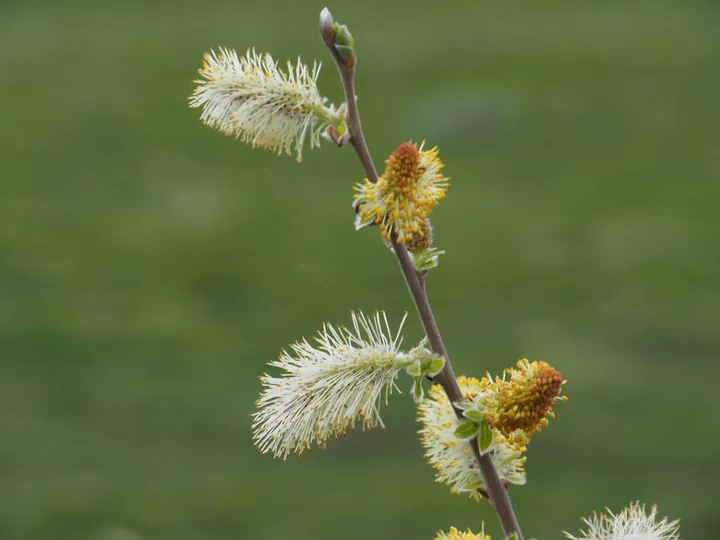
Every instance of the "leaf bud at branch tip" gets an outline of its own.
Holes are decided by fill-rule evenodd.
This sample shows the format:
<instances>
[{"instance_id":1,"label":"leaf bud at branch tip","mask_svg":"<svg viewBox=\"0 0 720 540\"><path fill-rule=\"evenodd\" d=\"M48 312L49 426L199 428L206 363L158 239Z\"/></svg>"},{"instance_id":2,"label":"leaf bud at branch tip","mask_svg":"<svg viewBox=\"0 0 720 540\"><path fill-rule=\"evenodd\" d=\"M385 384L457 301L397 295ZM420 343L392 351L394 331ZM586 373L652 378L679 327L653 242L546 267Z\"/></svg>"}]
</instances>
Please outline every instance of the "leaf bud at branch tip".
<instances>
[{"instance_id":1,"label":"leaf bud at branch tip","mask_svg":"<svg viewBox=\"0 0 720 540\"><path fill-rule=\"evenodd\" d=\"M336 24L337 28L334 34L334 47L340 57L347 66L353 68L355 63L354 46L354 39L346 25L338 25Z\"/></svg>"},{"instance_id":2,"label":"leaf bud at branch tip","mask_svg":"<svg viewBox=\"0 0 720 540\"><path fill-rule=\"evenodd\" d=\"M331 44L333 39L333 30L334 20L331 13L326 6L321 12L319 22L320 31L323 41L327 44Z\"/></svg>"},{"instance_id":3,"label":"leaf bud at branch tip","mask_svg":"<svg viewBox=\"0 0 720 540\"><path fill-rule=\"evenodd\" d=\"M341 25L335 21L331 13L328 8L324 8L320 13L319 26L321 37L325 45L333 49L342 63L349 68L353 69L355 64L354 45L354 40L352 35L346 25Z\"/></svg>"}]
</instances>

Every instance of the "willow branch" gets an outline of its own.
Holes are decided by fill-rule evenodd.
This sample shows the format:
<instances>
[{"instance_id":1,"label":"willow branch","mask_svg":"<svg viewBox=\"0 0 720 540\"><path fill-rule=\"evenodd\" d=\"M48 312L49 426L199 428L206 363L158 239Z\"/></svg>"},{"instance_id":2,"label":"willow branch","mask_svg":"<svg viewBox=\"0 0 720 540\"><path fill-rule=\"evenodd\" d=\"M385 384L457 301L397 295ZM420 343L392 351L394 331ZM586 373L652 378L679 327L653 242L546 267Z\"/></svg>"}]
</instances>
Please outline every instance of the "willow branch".
<instances>
[{"instance_id":1,"label":"willow branch","mask_svg":"<svg viewBox=\"0 0 720 540\"><path fill-rule=\"evenodd\" d=\"M410 256L404 244L398 242L393 234L391 241L408 289L413 300L429 343L434 352L446 360L444 369L432 380L442 386L451 403L463 402L464 398L458 384L425 290L424 280L416 271ZM358 110L354 86L355 66L354 54L349 64L340 57L331 40L322 35L323 41L330 51L341 78L348 110L348 125L351 143L355 150L368 180L374 183L378 181L378 175L364 137ZM474 456L484 480L488 497L498 516L506 536L514 533L522 540L522 534L506 488L503 484L493 464L489 452L481 456L476 438L470 442ZM462 419L462 412L455 407L455 414Z\"/></svg>"}]
</instances>

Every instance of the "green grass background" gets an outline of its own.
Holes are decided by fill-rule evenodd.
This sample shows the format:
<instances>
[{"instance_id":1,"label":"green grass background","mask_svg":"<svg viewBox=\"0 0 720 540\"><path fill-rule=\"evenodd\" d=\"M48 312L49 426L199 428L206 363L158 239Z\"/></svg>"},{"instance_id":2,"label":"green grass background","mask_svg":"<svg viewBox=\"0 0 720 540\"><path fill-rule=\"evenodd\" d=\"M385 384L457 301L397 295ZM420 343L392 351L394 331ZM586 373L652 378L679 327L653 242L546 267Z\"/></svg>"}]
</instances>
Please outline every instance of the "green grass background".
<instances>
[{"instance_id":1,"label":"green grass background","mask_svg":"<svg viewBox=\"0 0 720 540\"><path fill-rule=\"evenodd\" d=\"M438 528L485 526L495 540L502 537L490 506L469 501L436 484L419 448L412 404L407 394L392 398L383 431L355 432L321 450L283 463L259 454L251 443L250 422L264 364L295 338L312 335L324 320L346 323L351 309L386 309L395 324L408 309L407 343L415 343L422 334L397 267L373 230L352 231L351 185L363 176L351 148L308 151L302 164L247 147L204 127L186 105L203 52L220 44L243 51L252 46L281 58L323 59L320 89L338 104L342 91L316 31L320 3L293 1L5 1L0 4L0 367L0 539L121 540L431 539ZM579 517L607 505L617 511L633 499L658 504L662 513L681 519L684 538L715 539L720 528L720 362L720 30L719 4L708 1L490 1L396 2L369 0L328 6L355 33L358 55L357 91L368 142L378 164L404 139L438 144L453 186L433 215L438 246L448 251L427 287L457 373L496 373L523 357L548 360L569 380L557 420L533 440L527 465L528 485L510 491L526 535L546 540L580 528Z\"/></svg>"}]
</instances>

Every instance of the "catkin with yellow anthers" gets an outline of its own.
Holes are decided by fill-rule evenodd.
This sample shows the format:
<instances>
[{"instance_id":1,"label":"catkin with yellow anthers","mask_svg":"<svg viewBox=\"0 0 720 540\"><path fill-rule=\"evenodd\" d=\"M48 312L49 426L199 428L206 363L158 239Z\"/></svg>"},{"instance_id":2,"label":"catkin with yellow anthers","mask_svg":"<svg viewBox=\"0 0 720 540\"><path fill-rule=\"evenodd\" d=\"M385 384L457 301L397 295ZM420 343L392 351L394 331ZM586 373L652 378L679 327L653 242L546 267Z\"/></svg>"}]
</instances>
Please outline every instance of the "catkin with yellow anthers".
<instances>
[{"instance_id":1,"label":"catkin with yellow anthers","mask_svg":"<svg viewBox=\"0 0 720 540\"><path fill-rule=\"evenodd\" d=\"M274 151L279 154L297 152L297 160L301 162L304 140L309 139L311 149L318 146L321 133L330 122L340 122L343 116L319 94L317 83L320 67L316 62L311 69L299 60L295 65L289 63L284 71L270 55L248 51L246 55L239 57L235 51L221 47L218 51L211 51L204 56L203 67L199 71L201 78L195 81L198 85L190 98L190 106L201 109L201 120L207 125L252 146Z\"/></svg>"},{"instance_id":2,"label":"catkin with yellow anthers","mask_svg":"<svg viewBox=\"0 0 720 540\"><path fill-rule=\"evenodd\" d=\"M433 230L429 219L427 218L420 223L418 230L411 233L406 240L406 248L412 253L419 253L425 251L432 246L433 238Z\"/></svg>"},{"instance_id":3,"label":"catkin with yellow anthers","mask_svg":"<svg viewBox=\"0 0 720 540\"><path fill-rule=\"evenodd\" d=\"M447 533L440 531L434 540L491 540L491 536L484 534L484 523L483 523L481 532L477 534L473 533L469 528L466 532L459 531L456 527L451 527Z\"/></svg>"},{"instance_id":4,"label":"catkin with yellow anthers","mask_svg":"<svg viewBox=\"0 0 720 540\"><path fill-rule=\"evenodd\" d=\"M458 440L454 433L457 426L457 419L454 410L441 386L433 385L428 393L428 397L418 406L418 421L424 426L419 431L426 458L436 472L436 481L448 485L454 493L464 492L477 501L481 499L485 486L470 446L465 442ZM523 485L527 479L523 468L526 439L522 433L514 433L508 438L496 430L493 434L494 443L489 452L490 457L504 483ZM479 380L462 376L456 379L465 401L476 402L483 399L492 389L493 383L487 379Z\"/></svg>"},{"instance_id":5,"label":"catkin with yellow anthers","mask_svg":"<svg viewBox=\"0 0 720 540\"><path fill-rule=\"evenodd\" d=\"M375 184L366 179L364 183L357 184L354 205L357 211L356 224L357 229L373 224L380 224L382 236L388 241L393 233L397 235L397 240L402 243L410 241L412 235L422 232L423 222L430 214L433 208L445 195L446 189L449 185L449 179L442 176L441 171L443 166L437 156L437 149L425 151L412 142L404 142L387 158L385 171Z\"/></svg>"},{"instance_id":6,"label":"catkin with yellow anthers","mask_svg":"<svg viewBox=\"0 0 720 540\"><path fill-rule=\"evenodd\" d=\"M517 430L521 430L529 436L539 431L548 424L547 416L554 416L552 408L556 401L567 399L559 395L564 382L560 373L545 362L530 362L524 359L517 363L517 369L507 369L505 374L510 376L509 380L495 380L494 390L487 401L486 419L491 426L507 436Z\"/></svg>"}]
</instances>

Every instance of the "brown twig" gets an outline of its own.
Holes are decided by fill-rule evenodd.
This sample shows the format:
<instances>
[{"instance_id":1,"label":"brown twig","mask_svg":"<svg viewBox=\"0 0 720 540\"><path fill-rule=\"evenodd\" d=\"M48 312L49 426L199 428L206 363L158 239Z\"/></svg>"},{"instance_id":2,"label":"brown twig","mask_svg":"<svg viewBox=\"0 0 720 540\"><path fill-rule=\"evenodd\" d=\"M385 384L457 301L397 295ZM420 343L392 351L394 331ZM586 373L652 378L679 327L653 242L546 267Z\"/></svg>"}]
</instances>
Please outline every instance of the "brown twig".
<instances>
[{"instance_id":1,"label":"brown twig","mask_svg":"<svg viewBox=\"0 0 720 540\"><path fill-rule=\"evenodd\" d=\"M406 247L392 236L392 245L408 289L416 307L429 343L434 352L446 360L444 368L433 380L442 386L451 403L463 402L464 398L458 384L425 290L424 280L416 271ZM374 183L378 181L378 174L365 140L358 111L354 86L355 64L354 54L349 66L339 55L332 42L332 35L321 29L321 35L332 56L338 70L343 86L347 108L350 141L355 149L365 174L369 181ZM493 465L489 452L481 456L476 438L469 442L486 486L487 494L499 518L506 537L513 533L522 540L522 534L507 491ZM458 417L462 418L461 410L454 408Z\"/></svg>"}]
</instances>

